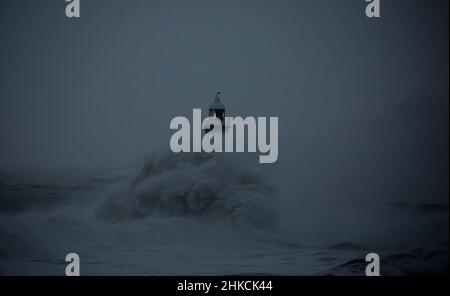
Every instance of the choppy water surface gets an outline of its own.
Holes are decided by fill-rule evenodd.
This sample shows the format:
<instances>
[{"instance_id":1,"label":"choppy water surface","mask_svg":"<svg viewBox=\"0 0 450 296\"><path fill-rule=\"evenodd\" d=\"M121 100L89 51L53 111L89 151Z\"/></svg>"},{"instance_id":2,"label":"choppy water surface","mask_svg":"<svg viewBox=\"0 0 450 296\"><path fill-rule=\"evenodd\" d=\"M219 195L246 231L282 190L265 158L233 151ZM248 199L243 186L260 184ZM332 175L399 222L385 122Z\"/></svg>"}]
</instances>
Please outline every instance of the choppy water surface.
<instances>
[{"instance_id":1,"label":"choppy water surface","mask_svg":"<svg viewBox=\"0 0 450 296\"><path fill-rule=\"evenodd\" d=\"M156 154L148 157L137 171L97 170L0 170L0 273L4 275L63 275L65 268L64 258L67 253L77 252L81 259L81 274L86 275L214 275L247 274L304 275L364 275L366 254L374 251L380 254L382 262L382 273L394 275L448 274L448 236L443 235L448 229L448 205L393 203L382 204L382 212L409 221L413 216L423 221L421 231L436 231L436 241L424 244L419 239L414 244L414 238L407 243L394 241L376 249L362 240L358 231L351 235L330 237L312 224L308 235L301 233L309 225L287 225L277 208L283 197L278 194L275 186L253 171L227 162L221 158L208 155L172 155ZM344 206L349 213L372 212L373 205ZM381 229L388 235L390 228Z\"/></svg>"}]
</instances>

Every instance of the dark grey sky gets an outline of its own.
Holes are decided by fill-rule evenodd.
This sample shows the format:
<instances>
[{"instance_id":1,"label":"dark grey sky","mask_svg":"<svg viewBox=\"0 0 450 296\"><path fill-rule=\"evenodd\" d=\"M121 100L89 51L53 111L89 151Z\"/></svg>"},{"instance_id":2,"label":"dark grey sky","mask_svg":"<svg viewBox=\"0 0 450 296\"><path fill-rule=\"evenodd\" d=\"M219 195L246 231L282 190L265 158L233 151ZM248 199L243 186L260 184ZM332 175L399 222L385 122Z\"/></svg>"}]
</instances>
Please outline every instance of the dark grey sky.
<instances>
[{"instance_id":1,"label":"dark grey sky","mask_svg":"<svg viewBox=\"0 0 450 296\"><path fill-rule=\"evenodd\" d=\"M311 151L317 151L318 143L336 144L333 137L343 131L365 135L370 144L371 136L360 129L368 120L380 121L393 116L405 101L420 98L434 98L448 107L448 0L382 0L382 19L366 19L364 12L366 3L362 0L297 0L293 1L243 0L236 1L198 0L163 1L147 0L81 0L81 18L76 20L65 18L65 0L32 1L18 0L0 0L0 165L19 166L111 166L129 163L155 148L168 147L171 134L169 123L171 118L178 115L190 115L194 107L207 107L215 90L222 90L229 115L279 116L280 126L279 162L295 168L311 159ZM437 137L443 141L440 146L449 144L441 132ZM392 129L387 125L375 129L388 132ZM448 111L441 114L443 122L448 121Z\"/></svg>"}]
</instances>

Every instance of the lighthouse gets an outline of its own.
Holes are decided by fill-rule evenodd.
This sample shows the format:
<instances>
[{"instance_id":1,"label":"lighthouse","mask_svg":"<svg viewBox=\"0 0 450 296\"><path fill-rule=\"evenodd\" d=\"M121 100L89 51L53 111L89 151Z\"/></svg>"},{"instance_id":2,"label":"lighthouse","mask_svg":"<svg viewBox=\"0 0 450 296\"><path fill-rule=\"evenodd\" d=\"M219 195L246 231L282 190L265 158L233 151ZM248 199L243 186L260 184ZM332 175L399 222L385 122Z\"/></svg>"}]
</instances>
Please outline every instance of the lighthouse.
<instances>
[{"instance_id":1,"label":"lighthouse","mask_svg":"<svg viewBox=\"0 0 450 296\"><path fill-rule=\"evenodd\" d=\"M210 104L209 109L209 116L212 117L220 119L222 123L222 129L226 128L225 127L225 107L221 102L221 97L220 99L221 92L216 92L214 99L214 101ZM207 132L209 131L211 130L207 130Z\"/></svg>"}]
</instances>

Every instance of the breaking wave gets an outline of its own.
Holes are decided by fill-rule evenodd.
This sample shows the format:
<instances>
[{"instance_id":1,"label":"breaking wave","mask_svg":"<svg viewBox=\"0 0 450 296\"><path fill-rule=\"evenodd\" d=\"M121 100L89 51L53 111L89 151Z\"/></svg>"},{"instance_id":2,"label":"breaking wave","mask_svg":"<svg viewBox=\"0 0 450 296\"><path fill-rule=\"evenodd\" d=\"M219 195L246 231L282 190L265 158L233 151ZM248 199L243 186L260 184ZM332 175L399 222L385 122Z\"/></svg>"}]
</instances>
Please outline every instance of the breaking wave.
<instances>
[{"instance_id":1,"label":"breaking wave","mask_svg":"<svg viewBox=\"0 0 450 296\"><path fill-rule=\"evenodd\" d=\"M151 153L136 170L79 173L59 171L54 173L39 171L29 175L0 174L0 275L64 275L65 254L75 251L83 260L83 273L89 275L220 275L228 274L326 275L364 275L366 253L376 251L383 259L382 275L412 274L448 274L448 228L442 227L448 219L448 206L420 205L398 203L376 206L369 204L354 205L312 206L305 201L300 212L292 206L293 198L279 182L277 191L271 186L271 182L244 162L226 154L180 153ZM284 210L286 198L292 213ZM419 212L421 219L416 219Z\"/></svg>"},{"instance_id":2,"label":"breaking wave","mask_svg":"<svg viewBox=\"0 0 450 296\"><path fill-rule=\"evenodd\" d=\"M146 157L142 166L135 175L120 183L116 184L106 192L105 197L97 212L97 217L107 221L116 222L129 219L136 219L154 215L161 215L191 217L220 220L226 219L239 224L244 223L260 227L264 227L272 223L274 219L273 206L275 202L275 193L273 188L269 186L265 179L249 168L233 163L223 155L200 153L155 153Z\"/></svg>"}]
</instances>

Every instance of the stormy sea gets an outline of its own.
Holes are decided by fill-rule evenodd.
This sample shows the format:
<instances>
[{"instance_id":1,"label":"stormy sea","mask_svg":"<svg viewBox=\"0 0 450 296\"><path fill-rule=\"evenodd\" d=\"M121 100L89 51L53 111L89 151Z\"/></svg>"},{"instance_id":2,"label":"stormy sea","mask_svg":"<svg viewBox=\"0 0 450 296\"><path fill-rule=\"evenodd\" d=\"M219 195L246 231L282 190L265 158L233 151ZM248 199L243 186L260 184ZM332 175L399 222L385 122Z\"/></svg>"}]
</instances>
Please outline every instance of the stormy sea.
<instances>
[{"instance_id":1,"label":"stormy sea","mask_svg":"<svg viewBox=\"0 0 450 296\"><path fill-rule=\"evenodd\" d=\"M66 254L74 252L80 255L81 275L346 275L364 276L366 267L365 256L373 251L381 256L381 275L437 275L448 274L448 205L394 202L366 203L319 203L303 202L294 190L280 190L280 185L250 166L229 159L224 155L198 154L177 154L160 152L151 154L134 166L117 169L15 169L3 168L0 172L0 275L64 275ZM300 206L293 208L289 205L294 198Z\"/></svg>"}]
</instances>

